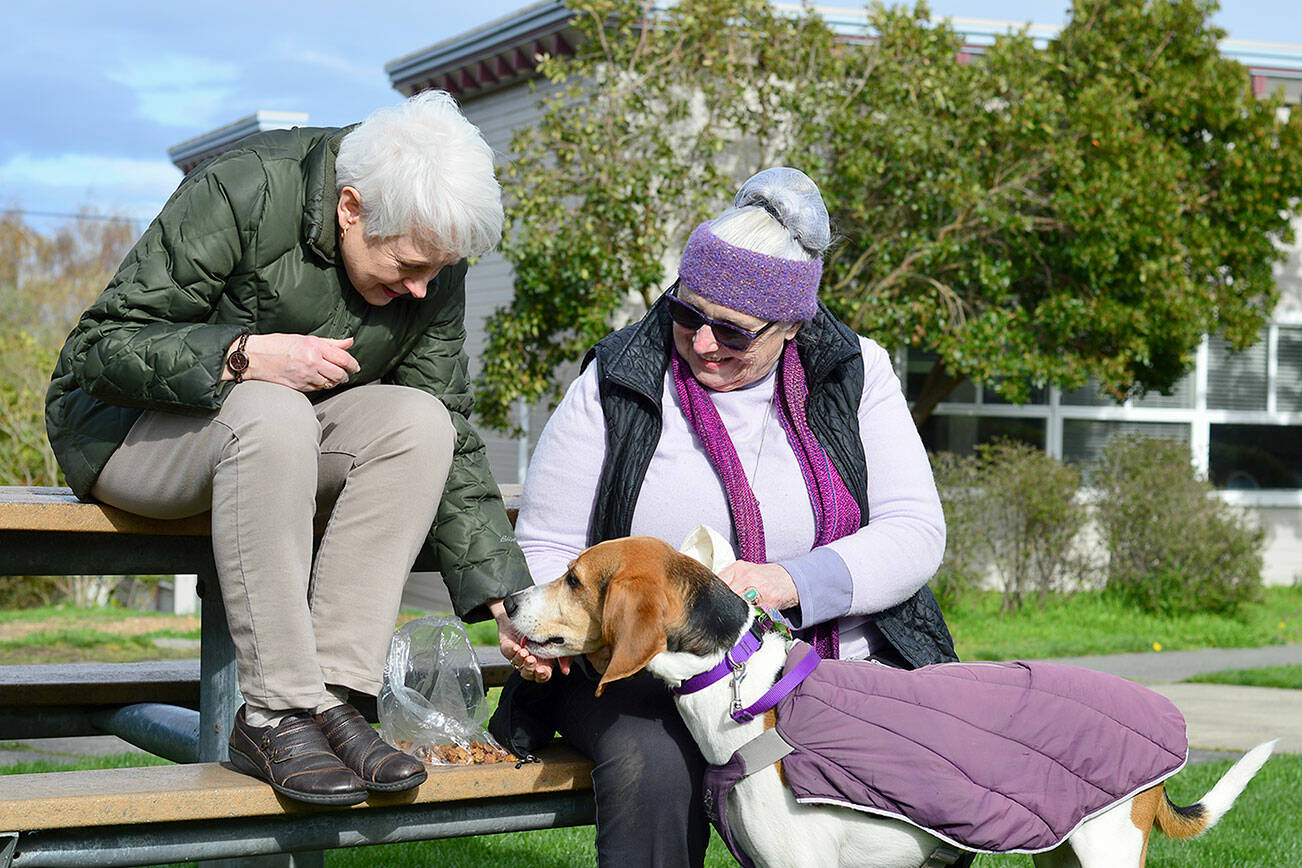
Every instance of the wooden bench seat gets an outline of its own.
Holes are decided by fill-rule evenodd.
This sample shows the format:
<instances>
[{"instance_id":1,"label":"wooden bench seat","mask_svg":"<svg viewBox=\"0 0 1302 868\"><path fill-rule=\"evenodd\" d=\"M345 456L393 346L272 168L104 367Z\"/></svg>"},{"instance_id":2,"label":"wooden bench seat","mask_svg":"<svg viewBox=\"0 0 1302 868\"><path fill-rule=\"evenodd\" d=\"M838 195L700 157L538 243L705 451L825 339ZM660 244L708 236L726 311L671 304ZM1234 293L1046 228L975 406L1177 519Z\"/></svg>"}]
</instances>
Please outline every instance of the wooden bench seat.
<instances>
[{"instance_id":1,"label":"wooden bench seat","mask_svg":"<svg viewBox=\"0 0 1302 868\"><path fill-rule=\"evenodd\" d=\"M438 803L590 789L591 763L571 749L557 746L543 752L539 762L521 763L510 762L462 766L429 766L429 779L416 790L393 794L375 794L364 804L343 808L318 808L278 796L270 787L224 764L202 763L0 776L0 830L19 828L27 831L207 819L218 819L360 811L368 807Z\"/></svg>"},{"instance_id":2,"label":"wooden bench seat","mask_svg":"<svg viewBox=\"0 0 1302 868\"><path fill-rule=\"evenodd\" d=\"M130 769L76 771L0 777L0 867L21 868L61 865L109 866L210 859L238 859L284 853L290 865L321 865L320 851L326 849L591 824L594 820L589 762L569 749L554 746L533 763L431 767L429 779L416 790L398 794L375 795L362 805L340 808L311 807L276 796L270 788L222 764L204 763Z\"/></svg>"}]
</instances>

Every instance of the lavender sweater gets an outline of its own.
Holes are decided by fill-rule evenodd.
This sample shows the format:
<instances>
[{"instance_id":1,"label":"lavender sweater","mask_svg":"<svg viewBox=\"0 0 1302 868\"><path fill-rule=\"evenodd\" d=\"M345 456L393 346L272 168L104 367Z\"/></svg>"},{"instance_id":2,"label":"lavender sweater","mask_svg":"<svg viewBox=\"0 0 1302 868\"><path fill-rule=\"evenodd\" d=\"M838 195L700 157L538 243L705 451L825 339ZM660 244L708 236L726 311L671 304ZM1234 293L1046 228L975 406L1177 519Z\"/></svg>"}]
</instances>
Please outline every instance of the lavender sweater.
<instances>
[{"instance_id":1,"label":"lavender sweater","mask_svg":"<svg viewBox=\"0 0 1302 868\"><path fill-rule=\"evenodd\" d=\"M864 657L886 641L863 617L908 599L935 573L945 546L944 522L930 467L887 353L876 342L860 337L865 379L857 416L867 461L870 523L853 534L811 551L814 539L814 518L803 477L777 416L773 400L777 369L745 389L710 393L746 471L763 515L768 560L782 564L793 576L799 595L799 608L785 613L798 629L839 617L842 658ZM594 364L574 381L540 437L527 476L516 531L535 583L557 579L585 546L590 514L605 453L604 421ZM669 374L662 392L663 429L634 512L631 533L658 537L677 547L699 523L714 527L737 543L722 485L683 415Z\"/></svg>"}]
</instances>

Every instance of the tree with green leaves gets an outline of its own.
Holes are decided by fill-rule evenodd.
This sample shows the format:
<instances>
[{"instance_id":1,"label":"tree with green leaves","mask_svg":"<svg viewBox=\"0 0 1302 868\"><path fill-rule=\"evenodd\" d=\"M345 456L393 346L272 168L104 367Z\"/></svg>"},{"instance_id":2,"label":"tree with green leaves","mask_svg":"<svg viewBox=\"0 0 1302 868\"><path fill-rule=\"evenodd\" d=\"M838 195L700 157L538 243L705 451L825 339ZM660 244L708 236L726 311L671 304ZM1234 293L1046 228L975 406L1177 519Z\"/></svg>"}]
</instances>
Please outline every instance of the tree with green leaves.
<instances>
[{"instance_id":1,"label":"tree with green leaves","mask_svg":"<svg viewBox=\"0 0 1302 868\"><path fill-rule=\"evenodd\" d=\"M816 16L782 17L764 0L688 0L660 9L646 0L574 0L579 47L573 57L546 57L539 66L545 83L538 125L518 131L512 146L516 156L503 173L509 222L501 249L515 269L514 300L491 317L478 390L480 419L498 428L510 427L511 405L519 397L532 401L559 396L558 372L614 327L641 313L666 287L670 264L695 224L713 215L742 178L782 160L802 120L801 109L816 100L811 88L792 87L837 48L832 33Z\"/></svg>"},{"instance_id":2,"label":"tree with green leaves","mask_svg":"<svg viewBox=\"0 0 1302 868\"><path fill-rule=\"evenodd\" d=\"M741 178L769 164L798 165L819 182L842 241L828 259L822 296L840 317L884 345L918 348L936 359L913 409L919 424L961 381L980 380L1012 401L1026 401L1033 386L1082 387L1090 378L1119 399L1146 390L1169 390L1187 370L1203 333L1223 335L1239 348L1255 342L1278 297L1271 270L1291 241L1290 214L1302 193L1302 116L1284 117L1279 97L1254 98L1246 69L1218 53L1222 32L1209 23L1216 4L1204 0L1076 0L1064 29L1042 49L1024 33L1001 37L978 58L967 57L954 30L930 19L927 8L869 7L865 32L834 35L814 13L779 16L765 3L685 0L661 14L646 2L576 2L583 47L573 58L548 58L542 68L552 87L539 126L521 131L505 178L512 229L503 251L516 269L516 298L492 318L480 388L485 422L504 427L512 399L555 396L557 370L663 290L680 246L695 222L722 209Z\"/></svg>"},{"instance_id":3,"label":"tree with green leaves","mask_svg":"<svg viewBox=\"0 0 1302 868\"><path fill-rule=\"evenodd\" d=\"M1290 212L1302 194L1302 116L1280 118L1281 97L1254 98L1246 68L1221 56L1217 43L1226 34L1209 23L1216 4L1200 0L1076 0L1065 28L1040 51L1024 35L1002 38L977 62L964 62L956 35L926 21L925 10L876 10L871 17L880 38L871 52L841 54L845 80L861 83L861 98L844 101L826 116L833 134L797 149L822 186L846 242L830 260L824 296L853 326L884 343L921 348L936 358L913 408L918 423L962 380L980 380L1014 402L1028 401L1032 386L1080 387L1091 377L1118 400L1148 390L1169 391L1187 370L1203 333L1220 334L1241 349L1256 341L1278 298L1270 267L1285 256L1280 244L1291 241Z\"/></svg>"},{"instance_id":4,"label":"tree with green leaves","mask_svg":"<svg viewBox=\"0 0 1302 868\"><path fill-rule=\"evenodd\" d=\"M79 314L101 291L135 238L136 230L128 221L98 219L98 215L88 214L48 234L37 232L15 214L0 216L0 331L6 338L0 342L0 485L58 485L59 471L45 436L44 397L60 346Z\"/></svg>"}]
</instances>

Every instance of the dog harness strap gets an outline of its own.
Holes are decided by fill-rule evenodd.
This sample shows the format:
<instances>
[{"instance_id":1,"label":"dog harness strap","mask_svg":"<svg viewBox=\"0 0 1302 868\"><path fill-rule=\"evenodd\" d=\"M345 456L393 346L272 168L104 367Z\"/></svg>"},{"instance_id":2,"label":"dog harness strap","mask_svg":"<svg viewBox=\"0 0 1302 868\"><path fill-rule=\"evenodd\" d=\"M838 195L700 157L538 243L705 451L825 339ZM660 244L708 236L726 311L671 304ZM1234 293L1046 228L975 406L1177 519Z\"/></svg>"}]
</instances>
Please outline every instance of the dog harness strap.
<instances>
[{"instance_id":1,"label":"dog harness strap","mask_svg":"<svg viewBox=\"0 0 1302 868\"><path fill-rule=\"evenodd\" d=\"M782 759L793 751L794 747L784 740L776 727L772 727L740 747L736 752L745 762L747 776Z\"/></svg>"},{"instance_id":2,"label":"dog harness strap","mask_svg":"<svg viewBox=\"0 0 1302 868\"><path fill-rule=\"evenodd\" d=\"M967 852L942 841L932 852L921 868L945 868L955 865Z\"/></svg>"},{"instance_id":3,"label":"dog harness strap","mask_svg":"<svg viewBox=\"0 0 1302 868\"><path fill-rule=\"evenodd\" d=\"M796 666L790 668L758 701L746 708L731 710L730 715L735 721L744 723L773 708L813 672L822 660L817 651L811 647L809 651Z\"/></svg>"}]
</instances>

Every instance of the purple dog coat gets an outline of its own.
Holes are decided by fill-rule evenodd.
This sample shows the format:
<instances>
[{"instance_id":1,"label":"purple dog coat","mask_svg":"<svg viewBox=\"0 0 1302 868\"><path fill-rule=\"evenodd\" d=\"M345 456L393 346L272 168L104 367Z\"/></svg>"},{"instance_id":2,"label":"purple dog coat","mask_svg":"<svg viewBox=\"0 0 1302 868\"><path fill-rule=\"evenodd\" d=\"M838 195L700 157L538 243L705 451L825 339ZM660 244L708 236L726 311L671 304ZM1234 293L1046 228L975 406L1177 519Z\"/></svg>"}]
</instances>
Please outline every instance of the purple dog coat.
<instances>
[{"instance_id":1,"label":"purple dog coat","mask_svg":"<svg viewBox=\"0 0 1302 868\"><path fill-rule=\"evenodd\" d=\"M777 705L777 733L792 751L781 759L787 782L798 802L842 806L908 822L964 849L986 852L1041 852L1059 845L1082 821L1171 776L1184 765L1187 753L1186 722L1166 698L1122 678L1075 667L1035 662L937 664L909 672L870 662L827 660ZM727 829L726 802L730 789L750 772L740 750L726 765L709 767L705 776L707 812L739 860L746 866ZM791 669L809 650L798 641L790 650L786 666Z\"/></svg>"}]
</instances>

